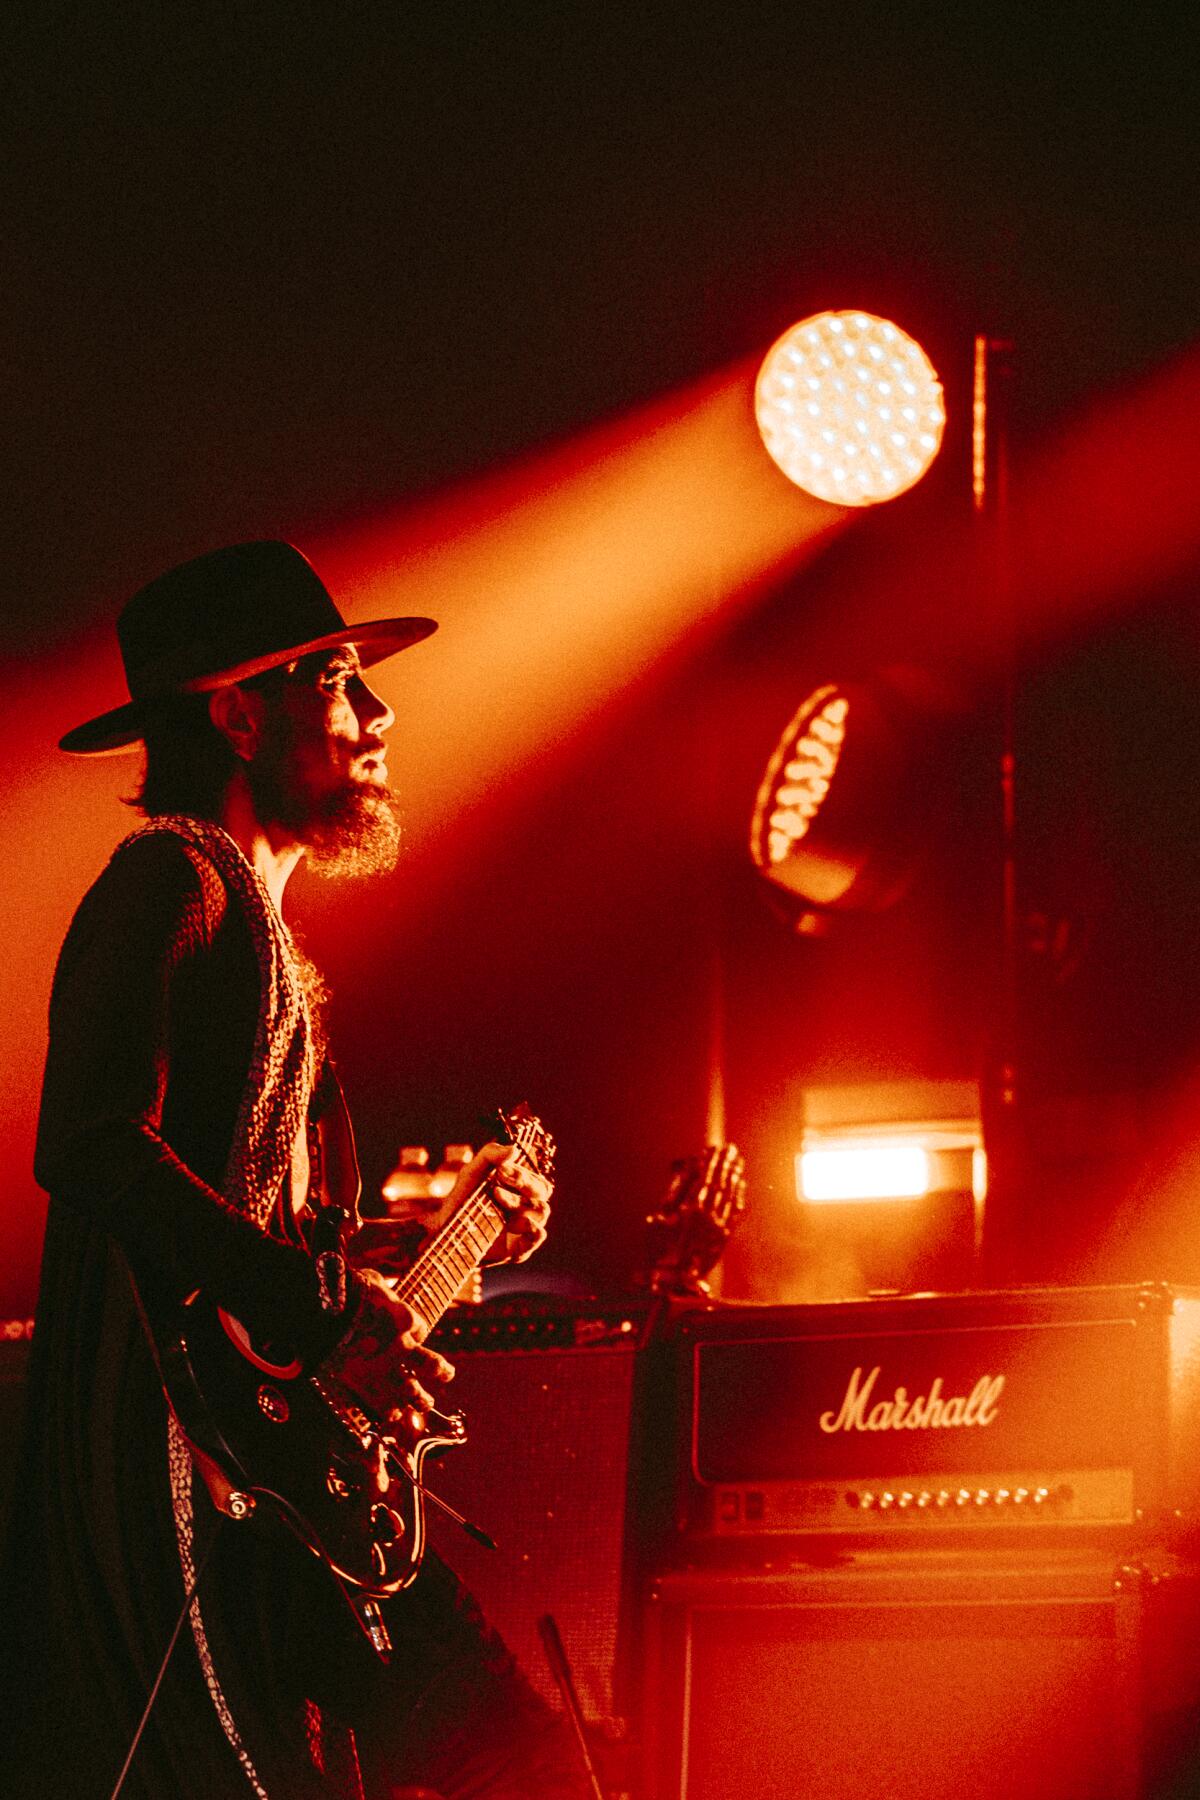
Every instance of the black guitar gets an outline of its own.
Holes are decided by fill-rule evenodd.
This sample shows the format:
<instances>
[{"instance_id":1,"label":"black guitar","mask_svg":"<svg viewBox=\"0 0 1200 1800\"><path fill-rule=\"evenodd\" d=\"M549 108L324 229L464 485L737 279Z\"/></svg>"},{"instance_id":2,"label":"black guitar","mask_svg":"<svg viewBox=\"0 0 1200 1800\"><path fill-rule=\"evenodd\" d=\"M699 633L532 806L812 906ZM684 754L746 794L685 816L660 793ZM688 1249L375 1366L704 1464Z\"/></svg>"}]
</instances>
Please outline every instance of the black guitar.
<instances>
[{"instance_id":1,"label":"black guitar","mask_svg":"<svg viewBox=\"0 0 1200 1800\"><path fill-rule=\"evenodd\" d=\"M380 1655L388 1654L387 1634L376 1603L408 1587L418 1573L425 1546L423 1467L427 1456L466 1441L463 1416L407 1406L399 1419L380 1422L318 1373L306 1373L291 1350L257 1340L252 1329L206 1299L202 1290L188 1301L181 1330L165 1339L152 1332L167 1398L217 1508L233 1518L247 1519L261 1503L275 1507L301 1539L333 1572ZM505 1229L505 1213L493 1196L494 1178L488 1178L471 1194L403 1276L390 1283L432 1329ZM549 1176L555 1146L537 1118L524 1105L499 1118L504 1137L517 1146L528 1164Z\"/></svg>"}]
</instances>

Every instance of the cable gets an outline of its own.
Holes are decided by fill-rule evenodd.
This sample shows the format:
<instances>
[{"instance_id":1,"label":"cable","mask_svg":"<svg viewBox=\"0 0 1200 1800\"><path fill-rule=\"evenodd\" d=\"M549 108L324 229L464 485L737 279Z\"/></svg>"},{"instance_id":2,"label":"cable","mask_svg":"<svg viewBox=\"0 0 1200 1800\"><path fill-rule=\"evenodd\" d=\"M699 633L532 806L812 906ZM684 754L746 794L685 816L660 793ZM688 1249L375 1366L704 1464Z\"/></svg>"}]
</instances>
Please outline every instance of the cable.
<instances>
[{"instance_id":1,"label":"cable","mask_svg":"<svg viewBox=\"0 0 1200 1800\"><path fill-rule=\"evenodd\" d=\"M188 1587L154 1682L111 1796L110 1800L118 1799L156 1700L182 1628L212 1553L222 1521L218 1519L208 1545Z\"/></svg>"}]
</instances>

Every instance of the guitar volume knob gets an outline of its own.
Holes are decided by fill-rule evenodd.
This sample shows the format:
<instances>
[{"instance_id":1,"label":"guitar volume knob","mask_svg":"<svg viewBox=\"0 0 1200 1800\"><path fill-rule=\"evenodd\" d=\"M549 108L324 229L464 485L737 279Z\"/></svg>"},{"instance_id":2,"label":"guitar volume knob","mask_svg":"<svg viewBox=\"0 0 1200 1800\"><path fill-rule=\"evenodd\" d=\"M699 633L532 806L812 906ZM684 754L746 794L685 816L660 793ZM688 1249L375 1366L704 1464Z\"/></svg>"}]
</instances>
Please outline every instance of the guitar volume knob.
<instances>
[{"instance_id":1,"label":"guitar volume knob","mask_svg":"<svg viewBox=\"0 0 1200 1800\"><path fill-rule=\"evenodd\" d=\"M371 1507L369 1518L371 1539L376 1546L387 1547L394 1544L404 1536L405 1528L404 1522L392 1508L382 1503L377 1503Z\"/></svg>"}]
</instances>

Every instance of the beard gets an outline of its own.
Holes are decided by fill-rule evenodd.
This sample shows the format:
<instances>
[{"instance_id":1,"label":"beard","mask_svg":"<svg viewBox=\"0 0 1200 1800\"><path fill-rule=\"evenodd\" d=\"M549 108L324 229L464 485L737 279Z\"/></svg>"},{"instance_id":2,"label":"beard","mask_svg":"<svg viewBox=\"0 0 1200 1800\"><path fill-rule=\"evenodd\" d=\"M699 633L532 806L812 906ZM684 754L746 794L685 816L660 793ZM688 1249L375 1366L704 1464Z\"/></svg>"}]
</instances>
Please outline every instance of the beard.
<instances>
[{"instance_id":1,"label":"beard","mask_svg":"<svg viewBox=\"0 0 1200 1800\"><path fill-rule=\"evenodd\" d=\"M310 813L299 834L307 850L307 862L314 872L328 878L357 878L386 873L396 866L401 840L401 829L392 792L382 783L355 781L343 789L324 797L319 807Z\"/></svg>"},{"instance_id":2,"label":"beard","mask_svg":"<svg viewBox=\"0 0 1200 1800\"><path fill-rule=\"evenodd\" d=\"M247 766L246 772L256 813L263 823L283 826L306 849L309 867L328 878L356 878L389 872L396 864L402 837L394 793L383 783L348 776L340 786L315 796L302 790L292 773L287 741L270 742Z\"/></svg>"}]
</instances>

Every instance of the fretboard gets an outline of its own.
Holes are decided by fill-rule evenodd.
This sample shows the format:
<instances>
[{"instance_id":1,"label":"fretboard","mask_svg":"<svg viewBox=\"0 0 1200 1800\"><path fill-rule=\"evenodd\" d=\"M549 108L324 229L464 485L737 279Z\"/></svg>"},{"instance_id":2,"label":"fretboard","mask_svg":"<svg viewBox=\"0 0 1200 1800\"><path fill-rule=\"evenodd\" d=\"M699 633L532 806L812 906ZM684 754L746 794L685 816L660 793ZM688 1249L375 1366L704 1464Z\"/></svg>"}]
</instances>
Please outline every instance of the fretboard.
<instances>
[{"instance_id":1,"label":"fretboard","mask_svg":"<svg viewBox=\"0 0 1200 1800\"><path fill-rule=\"evenodd\" d=\"M491 1200L487 1184L465 1201L401 1279L395 1283L396 1296L410 1304L431 1329L457 1297L468 1277L476 1270L505 1227L503 1213Z\"/></svg>"}]
</instances>

